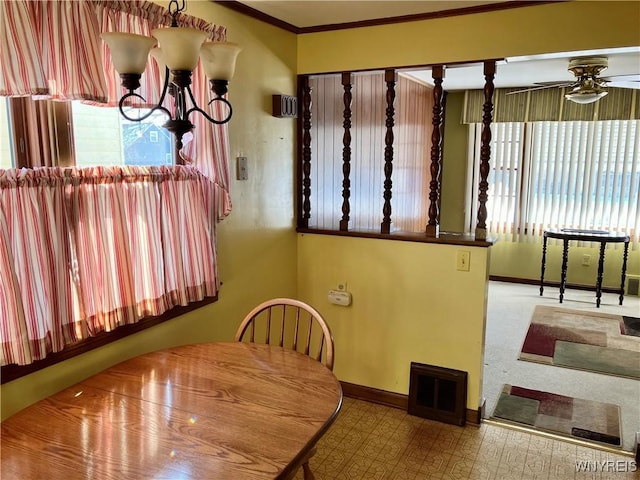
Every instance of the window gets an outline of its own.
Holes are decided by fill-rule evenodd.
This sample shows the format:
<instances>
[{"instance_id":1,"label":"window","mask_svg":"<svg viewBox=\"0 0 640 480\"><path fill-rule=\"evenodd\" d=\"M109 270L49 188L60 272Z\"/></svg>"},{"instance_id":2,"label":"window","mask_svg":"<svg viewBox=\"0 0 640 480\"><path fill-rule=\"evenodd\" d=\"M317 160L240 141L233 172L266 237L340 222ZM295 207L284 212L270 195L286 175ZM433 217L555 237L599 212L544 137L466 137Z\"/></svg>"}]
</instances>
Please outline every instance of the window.
<instances>
[{"instance_id":1,"label":"window","mask_svg":"<svg viewBox=\"0 0 640 480\"><path fill-rule=\"evenodd\" d=\"M13 167L12 144L12 141L10 133L10 125L6 100L1 98L0 99L0 169L7 169Z\"/></svg>"},{"instance_id":2,"label":"window","mask_svg":"<svg viewBox=\"0 0 640 480\"><path fill-rule=\"evenodd\" d=\"M85 167L96 166L139 165L156 166L173 164L175 160L172 134L162 127L167 118L162 112L156 112L142 122L132 122L124 119L117 108L100 107L84 104L75 100L71 105L70 113L63 122L54 122L51 126L41 125L41 129L54 128L58 154L57 158L53 158L49 165L56 165ZM11 110L16 115L24 117L30 114L26 111L29 103L37 102L44 105L49 104L58 111L64 110L65 103L23 99L18 102L4 97L0 102L0 143L2 158L1 168L12 168L12 166L46 166L36 164L30 159L23 164L16 159L15 144L21 145L25 143L30 134L21 128L18 122L15 138ZM69 122L71 128L60 128ZM60 148L64 145L72 145L70 149ZM141 109L140 116L149 110ZM52 120L49 115L38 119L46 118ZM32 128L26 124L24 128Z\"/></svg>"},{"instance_id":3,"label":"window","mask_svg":"<svg viewBox=\"0 0 640 480\"><path fill-rule=\"evenodd\" d=\"M492 123L491 164L487 208L487 228L495 235L540 236L545 228L561 228L603 229L628 233L635 244L639 241L640 215L638 201L640 190L640 121L634 120L587 121L511 123ZM477 176L479 159L480 125L474 124L469 129L470 143L476 146L472 156ZM473 201L477 201L477 188L474 188ZM476 224L473 218L468 225Z\"/></svg>"},{"instance_id":4,"label":"window","mask_svg":"<svg viewBox=\"0 0 640 480\"><path fill-rule=\"evenodd\" d=\"M161 126L167 121L167 116L161 112L156 112L142 122L132 122L123 118L117 108L108 108L85 105L79 102L73 102L73 127L76 162L77 166L106 165L164 165L174 163L173 146L172 134ZM140 109L139 116L147 113L148 109Z\"/></svg>"}]
</instances>

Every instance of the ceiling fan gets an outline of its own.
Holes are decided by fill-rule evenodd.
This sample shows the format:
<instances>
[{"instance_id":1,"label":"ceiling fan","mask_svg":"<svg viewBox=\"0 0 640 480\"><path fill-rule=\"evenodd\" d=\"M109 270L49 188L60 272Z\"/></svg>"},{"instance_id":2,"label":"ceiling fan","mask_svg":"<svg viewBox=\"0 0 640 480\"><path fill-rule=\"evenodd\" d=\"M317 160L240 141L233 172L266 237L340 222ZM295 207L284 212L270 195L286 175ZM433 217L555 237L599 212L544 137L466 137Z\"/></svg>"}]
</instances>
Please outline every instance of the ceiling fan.
<instances>
[{"instance_id":1,"label":"ceiling fan","mask_svg":"<svg viewBox=\"0 0 640 480\"><path fill-rule=\"evenodd\" d=\"M582 57L571 59L568 66L568 70L572 72L576 77L576 81L571 82L536 84L540 86L527 89L514 91L507 93L509 95L550 88L564 88L571 89L565 95L565 99L581 104L587 104L595 102L607 94L606 86L622 88L640 89L640 75L635 74L627 75L620 75L609 77L599 77L600 73L608 67L608 58L599 56L597 57Z\"/></svg>"}]
</instances>

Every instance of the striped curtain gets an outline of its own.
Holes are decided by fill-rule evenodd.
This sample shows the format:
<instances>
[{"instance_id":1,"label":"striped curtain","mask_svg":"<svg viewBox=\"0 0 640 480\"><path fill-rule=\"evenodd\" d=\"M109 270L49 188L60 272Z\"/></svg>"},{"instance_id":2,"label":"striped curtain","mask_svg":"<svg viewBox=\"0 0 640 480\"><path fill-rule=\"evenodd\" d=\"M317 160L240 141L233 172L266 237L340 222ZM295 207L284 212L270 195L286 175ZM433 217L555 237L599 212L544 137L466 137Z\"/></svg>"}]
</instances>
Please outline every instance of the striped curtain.
<instances>
[{"instance_id":1,"label":"striped curtain","mask_svg":"<svg viewBox=\"0 0 640 480\"><path fill-rule=\"evenodd\" d=\"M493 121L497 123L518 122L565 121L640 120L640 90L636 89L608 87L606 96L594 103L588 104L579 104L566 100L564 95L569 92L562 88L549 88L513 94L514 91L523 90L518 88L504 89L495 89L493 97ZM484 96L483 90L469 90L465 92L462 124L482 123Z\"/></svg>"},{"instance_id":2,"label":"striped curtain","mask_svg":"<svg viewBox=\"0 0 640 480\"><path fill-rule=\"evenodd\" d=\"M0 96L16 96L31 95L61 100L89 100L99 102L106 102L106 88L99 46L99 26L93 4L88 1L25 1L0 2L0 22L2 26L0 58Z\"/></svg>"},{"instance_id":3,"label":"striped curtain","mask_svg":"<svg viewBox=\"0 0 640 480\"><path fill-rule=\"evenodd\" d=\"M492 133L487 227L492 234L500 238L516 241L539 241L545 229L576 228L624 232L630 235L633 248L638 248L640 240L640 120L625 121L611 120L594 122L561 122L495 123L491 125ZM469 127L469 144L475 146L471 152L474 176L469 179L472 204L476 206L481 124L474 124ZM470 229L475 225L475 218L468 218Z\"/></svg>"},{"instance_id":4,"label":"striped curtain","mask_svg":"<svg viewBox=\"0 0 640 480\"><path fill-rule=\"evenodd\" d=\"M19 1L1 1L0 6L0 66L0 96L8 96L41 95L48 94L49 89L45 72L42 62L41 43L33 40L40 38L40 19L36 12L37 2ZM15 55L18 51L21 55Z\"/></svg>"},{"instance_id":5,"label":"striped curtain","mask_svg":"<svg viewBox=\"0 0 640 480\"><path fill-rule=\"evenodd\" d=\"M0 267L1 363L27 364L60 350L67 344L135 322L144 317L159 315L173 307L204 299L217 293L219 286L214 238L214 193L212 183L192 166L169 167L102 167L83 169L48 168L12 170L0 170Z\"/></svg>"},{"instance_id":6,"label":"striped curtain","mask_svg":"<svg viewBox=\"0 0 640 480\"><path fill-rule=\"evenodd\" d=\"M394 231L423 232L427 223L430 174L430 142L433 128L432 123L433 97L432 88L400 74L396 86L395 100L392 187L392 227ZM383 218L386 117L386 83L382 72L354 73L351 125L350 212L349 230L379 230ZM313 153L311 164L311 227L337 231L342 216L344 108L343 96L344 92L340 75L323 75L310 77L313 115L311 127L311 149Z\"/></svg>"}]
</instances>

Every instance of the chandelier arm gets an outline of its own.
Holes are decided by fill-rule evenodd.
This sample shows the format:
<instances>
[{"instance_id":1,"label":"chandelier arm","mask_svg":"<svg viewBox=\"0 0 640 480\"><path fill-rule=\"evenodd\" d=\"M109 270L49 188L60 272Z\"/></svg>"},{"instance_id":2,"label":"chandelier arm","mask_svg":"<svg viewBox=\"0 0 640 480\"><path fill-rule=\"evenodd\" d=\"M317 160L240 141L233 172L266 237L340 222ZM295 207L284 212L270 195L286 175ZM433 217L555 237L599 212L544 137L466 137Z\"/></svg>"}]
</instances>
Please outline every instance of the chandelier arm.
<instances>
[{"instance_id":1,"label":"chandelier arm","mask_svg":"<svg viewBox=\"0 0 640 480\"><path fill-rule=\"evenodd\" d=\"M129 121L138 122L142 121L150 117L156 110L161 110L171 118L172 116L170 111L162 105L169 87L169 69L165 67L165 79L163 89L158 104L149 110L149 112L141 117L135 118L129 117L125 112L123 107L126 100L132 97L138 98L144 102L146 102L145 98L131 90L126 94L122 96L119 102L119 110L122 116Z\"/></svg>"},{"instance_id":2,"label":"chandelier arm","mask_svg":"<svg viewBox=\"0 0 640 480\"><path fill-rule=\"evenodd\" d=\"M124 110L124 105L125 101L129 98L134 97L141 99L142 101L146 101L142 96L133 92L129 92L122 97L121 98L118 105L120 113L126 120L134 122L139 122L144 120L151 116L151 114L158 110L160 110L170 116L171 115L168 109L167 109L160 104L150 109L146 114L141 117L134 118L127 115Z\"/></svg>"},{"instance_id":3,"label":"chandelier arm","mask_svg":"<svg viewBox=\"0 0 640 480\"><path fill-rule=\"evenodd\" d=\"M194 106L186 112L185 118L188 118L191 113L195 111L198 112L206 118L209 122L219 125L228 123L233 114L232 107L229 101L224 98L220 96L215 98L211 100L208 104L209 105L216 101L222 101L227 107L230 113L222 120L217 120L212 117L208 114L204 110L197 106L197 103L194 98L190 87L187 87L186 89L189 95L191 102Z\"/></svg>"}]
</instances>

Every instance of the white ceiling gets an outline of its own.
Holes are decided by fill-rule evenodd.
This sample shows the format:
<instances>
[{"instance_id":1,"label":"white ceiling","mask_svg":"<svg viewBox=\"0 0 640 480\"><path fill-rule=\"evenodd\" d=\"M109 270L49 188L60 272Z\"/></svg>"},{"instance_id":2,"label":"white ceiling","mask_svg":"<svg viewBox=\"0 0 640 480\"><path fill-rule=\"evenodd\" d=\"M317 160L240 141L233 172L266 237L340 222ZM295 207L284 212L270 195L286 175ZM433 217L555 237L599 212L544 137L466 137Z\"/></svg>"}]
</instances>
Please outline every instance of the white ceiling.
<instances>
[{"instance_id":1,"label":"white ceiling","mask_svg":"<svg viewBox=\"0 0 640 480\"><path fill-rule=\"evenodd\" d=\"M449 10L476 7L508 2L509 0L468 1L464 0L442 1L423 1L375 0L371 1L349 0L243 0L239 2L277 19L299 28L313 27L420 14L445 13ZM571 82L576 79L567 69L570 60L575 57L596 55L608 57L609 67L601 73L602 77L634 74L638 75L635 84L637 89L640 79L640 46L626 49L600 50L573 52L556 52L545 55L512 58L498 65L494 83L497 88L520 87L530 87L542 82ZM476 89L484 87L484 77L481 64L451 67L446 69L443 87L447 90ZM430 70L411 73L416 77L428 83L432 83Z\"/></svg>"},{"instance_id":2,"label":"white ceiling","mask_svg":"<svg viewBox=\"0 0 640 480\"><path fill-rule=\"evenodd\" d=\"M572 58L588 56L607 57L609 67L601 72L600 77L604 78L631 75L636 75L634 82L637 89L640 83L640 47L626 48L555 53L535 56L506 58L506 62L500 62L497 66L494 84L496 88L525 87L531 87L539 83L571 83L575 81L575 75L567 69L569 62ZM442 86L447 90L479 89L484 87L483 64L466 65L445 69L445 75ZM410 72L414 76L427 83L432 84L431 70ZM631 86L612 81L609 86Z\"/></svg>"}]
</instances>

